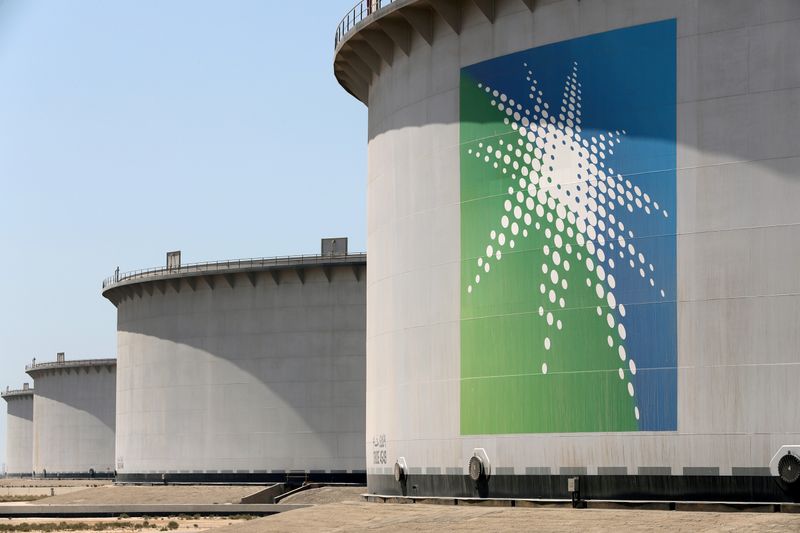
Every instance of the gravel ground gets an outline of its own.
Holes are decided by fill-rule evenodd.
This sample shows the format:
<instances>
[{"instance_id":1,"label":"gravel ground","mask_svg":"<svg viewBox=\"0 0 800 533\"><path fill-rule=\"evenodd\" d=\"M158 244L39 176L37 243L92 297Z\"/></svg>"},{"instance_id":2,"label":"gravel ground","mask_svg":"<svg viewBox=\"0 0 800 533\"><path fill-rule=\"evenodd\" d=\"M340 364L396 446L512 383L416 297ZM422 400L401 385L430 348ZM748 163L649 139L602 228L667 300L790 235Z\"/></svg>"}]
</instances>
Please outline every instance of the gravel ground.
<instances>
[{"instance_id":1,"label":"gravel ground","mask_svg":"<svg viewBox=\"0 0 800 533\"><path fill-rule=\"evenodd\" d=\"M387 504L356 502L345 502L308 507L218 529L214 533L310 532L399 531L457 531L461 532L512 531L526 531L531 530L566 533L623 531L628 532L720 532L724 531L769 532L800 531L800 515L775 513L766 514L737 512L725 513L627 510L599 510L500 508L414 504Z\"/></svg>"},{"instance_id":2,"label":"gravel ground","mask_svg":"<svg viewBox=\"0 0 800 533\"><path fill-rule=\"evenodd\" d=\"M130 504L191 504L240 503L242 498L265 488L265 486L234 486L200 485L184 486L180 485L160 486L131 486L127 485L119 486L109 485L103 487L91 488L80 491L39 500L35 503L44 505L55 504L84 504L107 505Z\"/></svg>"}]
</instances>

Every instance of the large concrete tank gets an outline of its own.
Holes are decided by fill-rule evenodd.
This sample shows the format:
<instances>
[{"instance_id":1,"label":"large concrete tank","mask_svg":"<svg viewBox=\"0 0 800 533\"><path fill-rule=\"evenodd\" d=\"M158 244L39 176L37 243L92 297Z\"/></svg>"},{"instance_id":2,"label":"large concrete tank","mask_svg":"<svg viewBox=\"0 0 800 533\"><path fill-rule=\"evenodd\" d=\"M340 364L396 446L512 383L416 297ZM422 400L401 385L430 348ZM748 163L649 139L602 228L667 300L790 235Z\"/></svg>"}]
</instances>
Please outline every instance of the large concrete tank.
<instances>
[{"instance_id":1,"label":"large concrete tank","mask_svg":"<svg viewBox=\"0 0 800 533\"><path fill-rule=\"evenodd\" d=\"M118 482L157 480L205 482L226 481L283 481L289 478L325 481L364 481L366 255L346 253L345 240L327 241L322 255L181 265L176 253L170 256L167 268L117 276L106 282L103 293L118 309L117 458Z\"/></svg>"},{"instance_id":2,"label":"large concrete tank","mask_svg":"<svg viewBox=\"0 0 800 533\"><path fill-rule=\"evenodd\" d=\"M792 0L536 0L385 0L359 3L337 30L334 69L340 84L369 107L368 175L367 462L370 492L460 495L567 497L567 477L578 476L582 498L790 499L787 481L778 480L779 461L789 482L800 462L781 446L800 444L800 338L796 322L800 305L800 142L800 2ZM466 473L471 461L476 483Z\"/></svg>"},{"instance_id":3,"label":"large concrete tank","mask_svg":"<svg viewBox=\"0 0 800 533\"><path fill-rule=\"evenodd\" d=\"M32 472L32 447L34 390L25 383L22 389L14 390L7 389L0 394L7 403L6 434L6 475L13 477L30 477Z\"/></svg>"},{"instance_id":4,"label":"large concrete tank","mask_svg":"<svg viewBox=\"0 0 800 533\"><path fill-rule=\"evenodd\" d=\"M35 381L35 393L33 405L33 470L36 475L71 477L112 477L114 470L114 445L116 378L116 359L66 360L63 354L59 354L55 362L35 363L26 367L26 371Z\"/></svg>"}]
</instances>

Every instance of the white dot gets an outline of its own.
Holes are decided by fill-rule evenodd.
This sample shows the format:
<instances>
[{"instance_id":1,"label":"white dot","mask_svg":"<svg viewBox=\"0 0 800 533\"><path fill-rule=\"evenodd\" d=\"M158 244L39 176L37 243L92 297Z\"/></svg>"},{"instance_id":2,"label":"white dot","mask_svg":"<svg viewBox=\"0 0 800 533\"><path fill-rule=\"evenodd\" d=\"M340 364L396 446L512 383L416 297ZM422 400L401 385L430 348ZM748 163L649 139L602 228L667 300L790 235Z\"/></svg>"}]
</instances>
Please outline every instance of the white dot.
<instances>
[{"instance_id":1,"label":"white dot","mask_svg":"<svg viewBox=\"0 0 800 533\"><path fill-rule=\"evenodd\" d=\"M628 382L628 392L631 397L635 396L634 395L634 388L632 383L630 382Z\"/></svg>"},{"instance_id":2,"label":"white dot","mask_svg":"<svg viewBox=\"0 0 800 533\"><path fill-rule=\"evenodd\" d=\"M639 420L640 418L640 414L638 406L634 408L634 412L636 420Z\"/></svg>"},{"instance_id":3,"label":"white dot","mask_svg":"<svg viewBox=\"0 0 800 533\"><path fill-rule=\"evenodd\" d=\"M548 366L547 363L543 363L541 369L543 374L547 374L548 370Z\"/></svg>"},{"instance_id":4,"label":"white dot","mask_svg":"<svg viewBox=\"0 0 800 533\"><path fill-rule=\"evenodd\" d=\"M468 293L472 293L473 288L472 285L469 285L467 289L467 291Z\"/></svg>"},{"instance_id":5,"label":"white dot","mask_svg":"<svg viewBox=\"0 0 800 533\"><path fill-rule=\"evenodd\" d=\"M554 290L550 290L548 296L551 303L555 303L556 299L556 294Z\"/></svg>"},{"instance_id":6,"label":"white dot","mask_svg":"<svg viewBox=\"0 0 800 533\"><path fill-rule=\"evenodd\" d=\"M624 340L626 339L626 330L623 324L621 322L618 326L618 332L621 339Z\"/></svg>"},{"instance_id":7,"label":"white dot","mask_svg":"<svg viewBox=\"0 0 800 533\"><path fill-rule=\"evenodd\" d=\"M498 261L501 260L502 256L502 252L499 250L497 250L495 254L495 256Z\"/></svg>"},{"instance_id":8,"label":"white dot","mask_svg":"<svg viewBox=\"0 0 800 533\"><path fill-rule=\"evenodd\" d=\"M624 372L625 371L621 368L618 369L618 374L620 379L623 380L625 379Z\"/></svg>"},{"instance_id":9,"label":"white dot","mask_svg":"<svg viewBox=\"0 0 800 533\"><path fill-rule=\"evenodd\" d=\"M553 315L551 312L548 312L546 318L548 325L552 325L554 320Z\"/></svg>"},{"instance_id":10,"label":"white dot","mask_svg":"<svg viewBox=\"0 0 800 533\"><path fill-rule=\"evenodd\" d=\"M487 272L487 274L490 270L490 265L487 261L487 263L485 263L484 268L485 272Z\"/></svg>"},{"instance_id":11,"label":"white dot","mask_svg":"<svg viewBox=\"0 0 800 533\"><path fill-rule=\"evenodd\" d=\"M557 284L559 279L558 273L556 270L552 270L550 274L551 281L553 284Z\"/></svg>"},{"instance_id":12,"label":"white dot","mask_svg":"<svg viewBox=\"0 0 800 533\"><path fill-rule=\"evenodd\" d=\"M544 283L540 284L540 292L543 294L545 294L546 290L546 287Z\"/></svg>"},{"instance_id":13,"label":"white dot","mask_svg":"<svg viewBox=\"0 0 800 533\"><path fill-rule=\"evenodd\" d=\"M546 337L544 341L544 346L546 350L549 350L551 346L551 342L549 338L550 337Z\"/></svg>"},{"instance_id":14,"label":"white dot","mask_svg":"<svg viewBox=\"0 0 800 533\"><path fill-rule=\"evenodd\" d=\"M630 359L629 362L629 366L631 374L636 375L636 371L637 371L635 363L633 359Z\"/></svg>"},{"instance_id":15,"label":"white dot","mask_svg":"<svg viewBox=\"0 0 800 533\"><path fill-rule=\"evenodd\" d=\"M612 336L608 336L607 339L608 345L609 347L613 347L614 343Z\"/></svg>"},{"instance_id":16,"label":"white dot","mask_svg":"<svg viewBox=\"0 0 800 533\"><path fill-rule=\"evenodd\" d=\"M619 307L619 312L622 317L625 317L626 315L626 310L624 304L620 304Z\"/></svg>"},{"instance_id":17,"label":"white dot","mask_svg":"<svg viewBox=\"0 0 800 533\"><path fill-rule=\"evenodd\" d=\"M493 240L495 239L497 235L495 230L492 230L490 234L491 239Z\"/></svg>"},{"instance_id":18,"label":"white dot","mask_svg":"<svg viewBox=\"0 0 800 533\"><path fill-rule=\"evenodd\" d=\"M480 276L479 274L475 276L475 283L478 284L479 284L480 280Z\"/></svg>"},{"instance_id":19,"label":"white dot","mask_svg":"<svg viewBox=\"0 0 800 533\"><path fill-rule=\"evenodd\" d=\"M562 321L560 320L558 320L556 324L558 330L561 330L562 328Z\"/></svg>"},{"instance_id":20,"label":"white dot","mask_svg":"<svg viewBox=\"0 0 800 533\"><path fill-rule=\"evenodd\" d=\"M615 321L613 316L610 312L608 315L607 313L607 322L610 328L614 328Z\"/></svg>"},{"instance_id":21,"label":"white dot","mask_svg":"<svg viewBox=\"0 0 800 533\"><path fill-rule=\"evenodd\" d=\"M604 288L602 284L598 283L595 288L597 296L602 299L604 296L605 292Z\"/></svg>"},{"instance_id":22,"label":"white dot","mask_svg":"<svg viewBox=\"0 0 800 533\"><path fill-rule=\"evenodd\" d=\"M620 345L618 349L619 356L622 361L625 361L626 359L626 351L623 345Z\"/></svg>"},{"instance_id":23,"label":"white dot","mask_svg":"<svg viewBox=\"0 0 800 533\"><path fill-rule=\"evenodd\" d=\"M501 219L501 225L503 228L507 228L509 224L509 219L505 214Z\"/></svg>"},{"instance_id":24,"label":"white dot","mask_svg":"<svg viewBox=\"0 0 800 533\"><path fill-rule=\"evenodd\" d=\"M613 293L609 291L607 294L607 301L611 309L614 309L616 306L616 301L615 297Z\"/></svg>"}]
</instances>

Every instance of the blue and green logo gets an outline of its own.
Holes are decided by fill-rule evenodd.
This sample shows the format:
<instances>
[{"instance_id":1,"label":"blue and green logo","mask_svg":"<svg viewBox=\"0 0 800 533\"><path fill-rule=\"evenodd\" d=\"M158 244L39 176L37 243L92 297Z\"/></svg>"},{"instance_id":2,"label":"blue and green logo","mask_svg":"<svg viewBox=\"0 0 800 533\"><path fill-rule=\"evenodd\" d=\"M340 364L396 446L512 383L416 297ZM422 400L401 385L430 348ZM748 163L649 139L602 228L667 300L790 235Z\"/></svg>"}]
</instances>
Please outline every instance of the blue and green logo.
<instances>
[{"instance_id":1,"label":"blue and green logo","mask_svg":"<svg viewBox=\"0 0 800 533\"><path fill-rule=\"evenodd\" d=\"M676 22L669 20L543 46L466 67L461 71L461 433L466 434L632 431L677 430L676 241Z\"/></svg>"}]
</instances>

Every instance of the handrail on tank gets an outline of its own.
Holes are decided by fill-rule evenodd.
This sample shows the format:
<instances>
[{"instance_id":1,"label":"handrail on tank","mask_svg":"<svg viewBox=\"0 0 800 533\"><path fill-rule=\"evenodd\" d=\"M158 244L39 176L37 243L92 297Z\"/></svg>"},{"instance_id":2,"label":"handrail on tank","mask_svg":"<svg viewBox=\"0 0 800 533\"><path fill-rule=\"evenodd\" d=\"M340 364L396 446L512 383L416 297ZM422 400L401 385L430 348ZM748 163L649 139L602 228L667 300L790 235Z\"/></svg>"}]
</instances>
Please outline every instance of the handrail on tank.
<instances>
[{"instance_id":1,"label":"handrail on tank","mask_svg":"<svg viewBox=\"0 0 800 533\"><path fill-rule=\"evenodd\" d=\"M335 38L334 48L353 30L363 21L375 13L398 0L361 0L344 16L337 27Z\"/></svg>"},{"instance_id":2,"label":"handrail on tank","mask_svg":"<svg viewBox=\"0 0 800 533\"><path fill-rule=\"evenodd\" d=\"M29 364L25 366L25 371L53 368L68 366L98 365L111 364L116 364L116 359L110 358L105 359L91 359L71 360L36 363Z\"/></svg>"},{"instance_id":3,"label":"handrail on tank","mask_svg":"<svg viewBox=\"0 0 800 533\"><path fill-rule=\"evenodd\" d=\"M4 391L0 391L0 396L7 396L26 395L34 393L34 388L20 389L11 389L8 385Z\"/></svg>"},{"instance_id":4,"label":"handrail on tank","mask_svg":"<svg viewBox=\"0 0 800 533\"><path fill-rule=\"evenodd\" d=\"M120 274L116 273L103 281L102 286L103 290L113 285L126 281L144 278L156 277L163 274L182 274L196 272L208 272L244 268L255 268L275 266L347 262L351 260L366 259L366 253L351 253L335 255L323 255L319 254L311 255L280 256L267 258L254 258L191 263L172 268L166 267L156 267L131 271Z\"/></svg>"}]
</instances>

